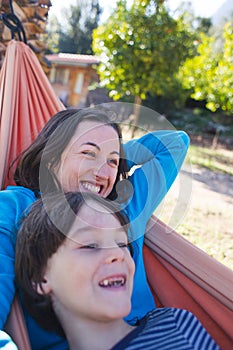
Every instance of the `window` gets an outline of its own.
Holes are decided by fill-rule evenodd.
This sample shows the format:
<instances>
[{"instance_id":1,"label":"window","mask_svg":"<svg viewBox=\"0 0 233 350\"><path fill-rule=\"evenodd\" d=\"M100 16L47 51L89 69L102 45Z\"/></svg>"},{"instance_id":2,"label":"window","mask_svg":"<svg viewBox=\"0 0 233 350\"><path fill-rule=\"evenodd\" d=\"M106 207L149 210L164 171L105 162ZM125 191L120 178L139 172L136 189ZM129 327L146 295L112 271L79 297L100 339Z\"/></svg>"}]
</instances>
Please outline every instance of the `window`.
<instances>
[{"instance_id":1,"label":"window","mask_svg":"<svg viewBox=\"0 0 233 350\"><path fill-rule=\"evenodd\" d=\"M78 94L80 94L82 91L83 83L84 79L84 75L83 73L79 73L77 76L75 87L74 92Z\"/></svg>"},{"instance_id":2,"label":"window","mask_svg":"<svg viewBox=\"0 0 233 350\"><path fill-rule=\"evenodd\" d=\"M65 85L67 85L69 80L69 69L65 68L52 68L50 75L50 81L51 83L55 83Z\"/></svg>"}]
</instances>

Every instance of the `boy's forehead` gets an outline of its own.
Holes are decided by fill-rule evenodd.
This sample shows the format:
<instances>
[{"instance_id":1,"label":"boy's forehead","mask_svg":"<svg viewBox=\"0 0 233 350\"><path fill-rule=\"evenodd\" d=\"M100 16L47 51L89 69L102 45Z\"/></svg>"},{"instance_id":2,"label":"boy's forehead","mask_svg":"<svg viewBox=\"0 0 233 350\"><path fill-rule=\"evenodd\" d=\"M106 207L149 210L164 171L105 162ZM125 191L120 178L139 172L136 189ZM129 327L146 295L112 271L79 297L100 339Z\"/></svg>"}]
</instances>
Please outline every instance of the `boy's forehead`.
<instances>
[{"instance_id":1,"label":"boy's forehead","mask_svg":"<svg viewBox=\"0 0 233 350\"><path fill-rule=\"evenodd\" d=\"M122 231L124 229L118 219L115 215L114 212L100 204L92 200L88 200L82 206L77 215L72 227L76 232L78 231L82 232L100 229L105 230L105 229L110 230L117 230Z\"/></svg>"}]
</instances>

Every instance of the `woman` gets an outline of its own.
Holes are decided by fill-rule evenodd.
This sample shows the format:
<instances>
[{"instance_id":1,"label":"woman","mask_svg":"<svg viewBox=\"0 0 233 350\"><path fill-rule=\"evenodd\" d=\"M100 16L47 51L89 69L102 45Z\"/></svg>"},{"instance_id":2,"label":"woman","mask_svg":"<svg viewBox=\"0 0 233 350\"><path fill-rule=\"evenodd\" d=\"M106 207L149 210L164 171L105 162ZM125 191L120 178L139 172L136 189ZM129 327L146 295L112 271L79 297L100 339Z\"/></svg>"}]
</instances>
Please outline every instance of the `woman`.
<instances>
[{"instance_id":1,"label":"woman","mask_svg":"<svg viewBox=\"0 0 233 350\"><path fill-rule=\"evenodd\" d=\"M0 216L0 233L1 237L0 258L0 301L1 305L0 318L0 325L3 327L10 309L15 290L14 281L14 265L16 233L20 225L20 221L31 205L41 195L51 193L60 188L65 191L78 190L95 192L100 196L119 201L127 211L131 222L134 235L132 244L134 248L134 259L136 267L132 300L132 310L126 319L128 323L134 324L148 312L154 308L154 300L147 283L142 254L143 238L148 220L169 189L182 165L187 151L189 140L185 132L167 131L158 131L148 134L137 140L131 140L124 146L125 156L121 144L121 135L118 125L109 119L109 112L98 107L81 110L68 110L57 113L46 125L33 143L23 154L19 161L15 174L15 181L17 185L0 192L1 211ZM62 349L66 347L64 340L54 334L44 333L27 313L25 316L31 342L34 349ZM135 165L141 166L126 180L126 172Z\"/></svg>"},{"instance_id":2,"label":"woman","mask_svg":"<svg viewBox=\"0 0 233 350\"><path fill-rule=\"evenodd\" d=\"M135 265L128 249L128 220L122 211L113 203L91 194L73 193L64 194L45 198L35 204L19 230L16 249L16 278L22 290L25 303L28 309L43 327L49 330L54 330L66 336L70 350L145 349L183 349L187 350L196 349L202 350L219 349L209 335L194 316L187 311L171 308L159 309L151 311L135 326L128 325L123 319L130 311Z\"/></svg>"}]
</instances>

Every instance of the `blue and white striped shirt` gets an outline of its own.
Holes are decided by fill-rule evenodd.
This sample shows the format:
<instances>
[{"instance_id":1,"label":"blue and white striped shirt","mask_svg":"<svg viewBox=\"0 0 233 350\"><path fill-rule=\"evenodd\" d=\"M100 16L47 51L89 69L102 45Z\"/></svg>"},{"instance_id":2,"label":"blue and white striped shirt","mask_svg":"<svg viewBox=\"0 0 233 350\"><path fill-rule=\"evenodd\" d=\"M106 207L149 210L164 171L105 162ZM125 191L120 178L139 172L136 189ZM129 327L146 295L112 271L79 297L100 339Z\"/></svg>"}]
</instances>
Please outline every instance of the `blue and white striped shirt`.
<instances>
[{"instance_id":1,"label":"blue and white striped shirt","mask_svg":"<svg viewBox=\"0 0 233 350\"><path fill-rule=\"evenodd\" d=\"M164 308L160 309L156 309L150 312L142 319L137 327L124 338L114 346L111 350L189 350L220 350L219 346L218 346L195 316L191 313L189 311L175 308Z\"/></svg>"}]
</instances>

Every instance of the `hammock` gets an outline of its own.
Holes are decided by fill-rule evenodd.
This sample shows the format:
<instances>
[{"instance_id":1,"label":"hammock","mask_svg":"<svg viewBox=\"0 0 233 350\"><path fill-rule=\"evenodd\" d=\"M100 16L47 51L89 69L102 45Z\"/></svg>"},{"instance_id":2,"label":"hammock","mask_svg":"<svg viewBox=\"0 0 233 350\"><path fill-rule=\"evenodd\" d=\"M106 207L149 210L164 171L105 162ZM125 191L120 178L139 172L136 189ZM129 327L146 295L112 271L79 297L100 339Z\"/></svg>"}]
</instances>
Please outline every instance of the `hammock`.
<instances>
[{"instance_id":1,"label":"hammock","mask_svg":"<svg viewBox=\"0 0 233 350\"><path fill-rule=\"evenodd\" d=\"M173 231L160 221L154 218L149 223L147 232L145 237L144 256L148 280L158 307L168 306L183 308L189 310L195 314L222 349L233 349L233 272L207 255ZM5 60L0 75L0 156L2 167L0 171L1 188L13 181L7 179L6 170L13 159L32 141L49 118L58 111L64 108L54 93L35 55L26 44L12 40L8 45ZM20 306L16 295L5 329L11 336L20 350L30 350L30 345Z\"/></svg>"},{"instance_id":2,"label":"hammock","mask_svg":"<svg viewBox=\"0 0 233 350\"><path fill-rule=\"evenodd\" d=\"M55 94L43 70L42 69L36 56L29 46L22 42L12 40L8 44L4 61L0 73L0 157L1 161L0 174L0 190L10 184L14 184L12 178L13 168L11 174L7 174L10 165L17 155L30 145L39 132L52 115L64 108L64 107Z\"/></svg>"}]
</instances>

